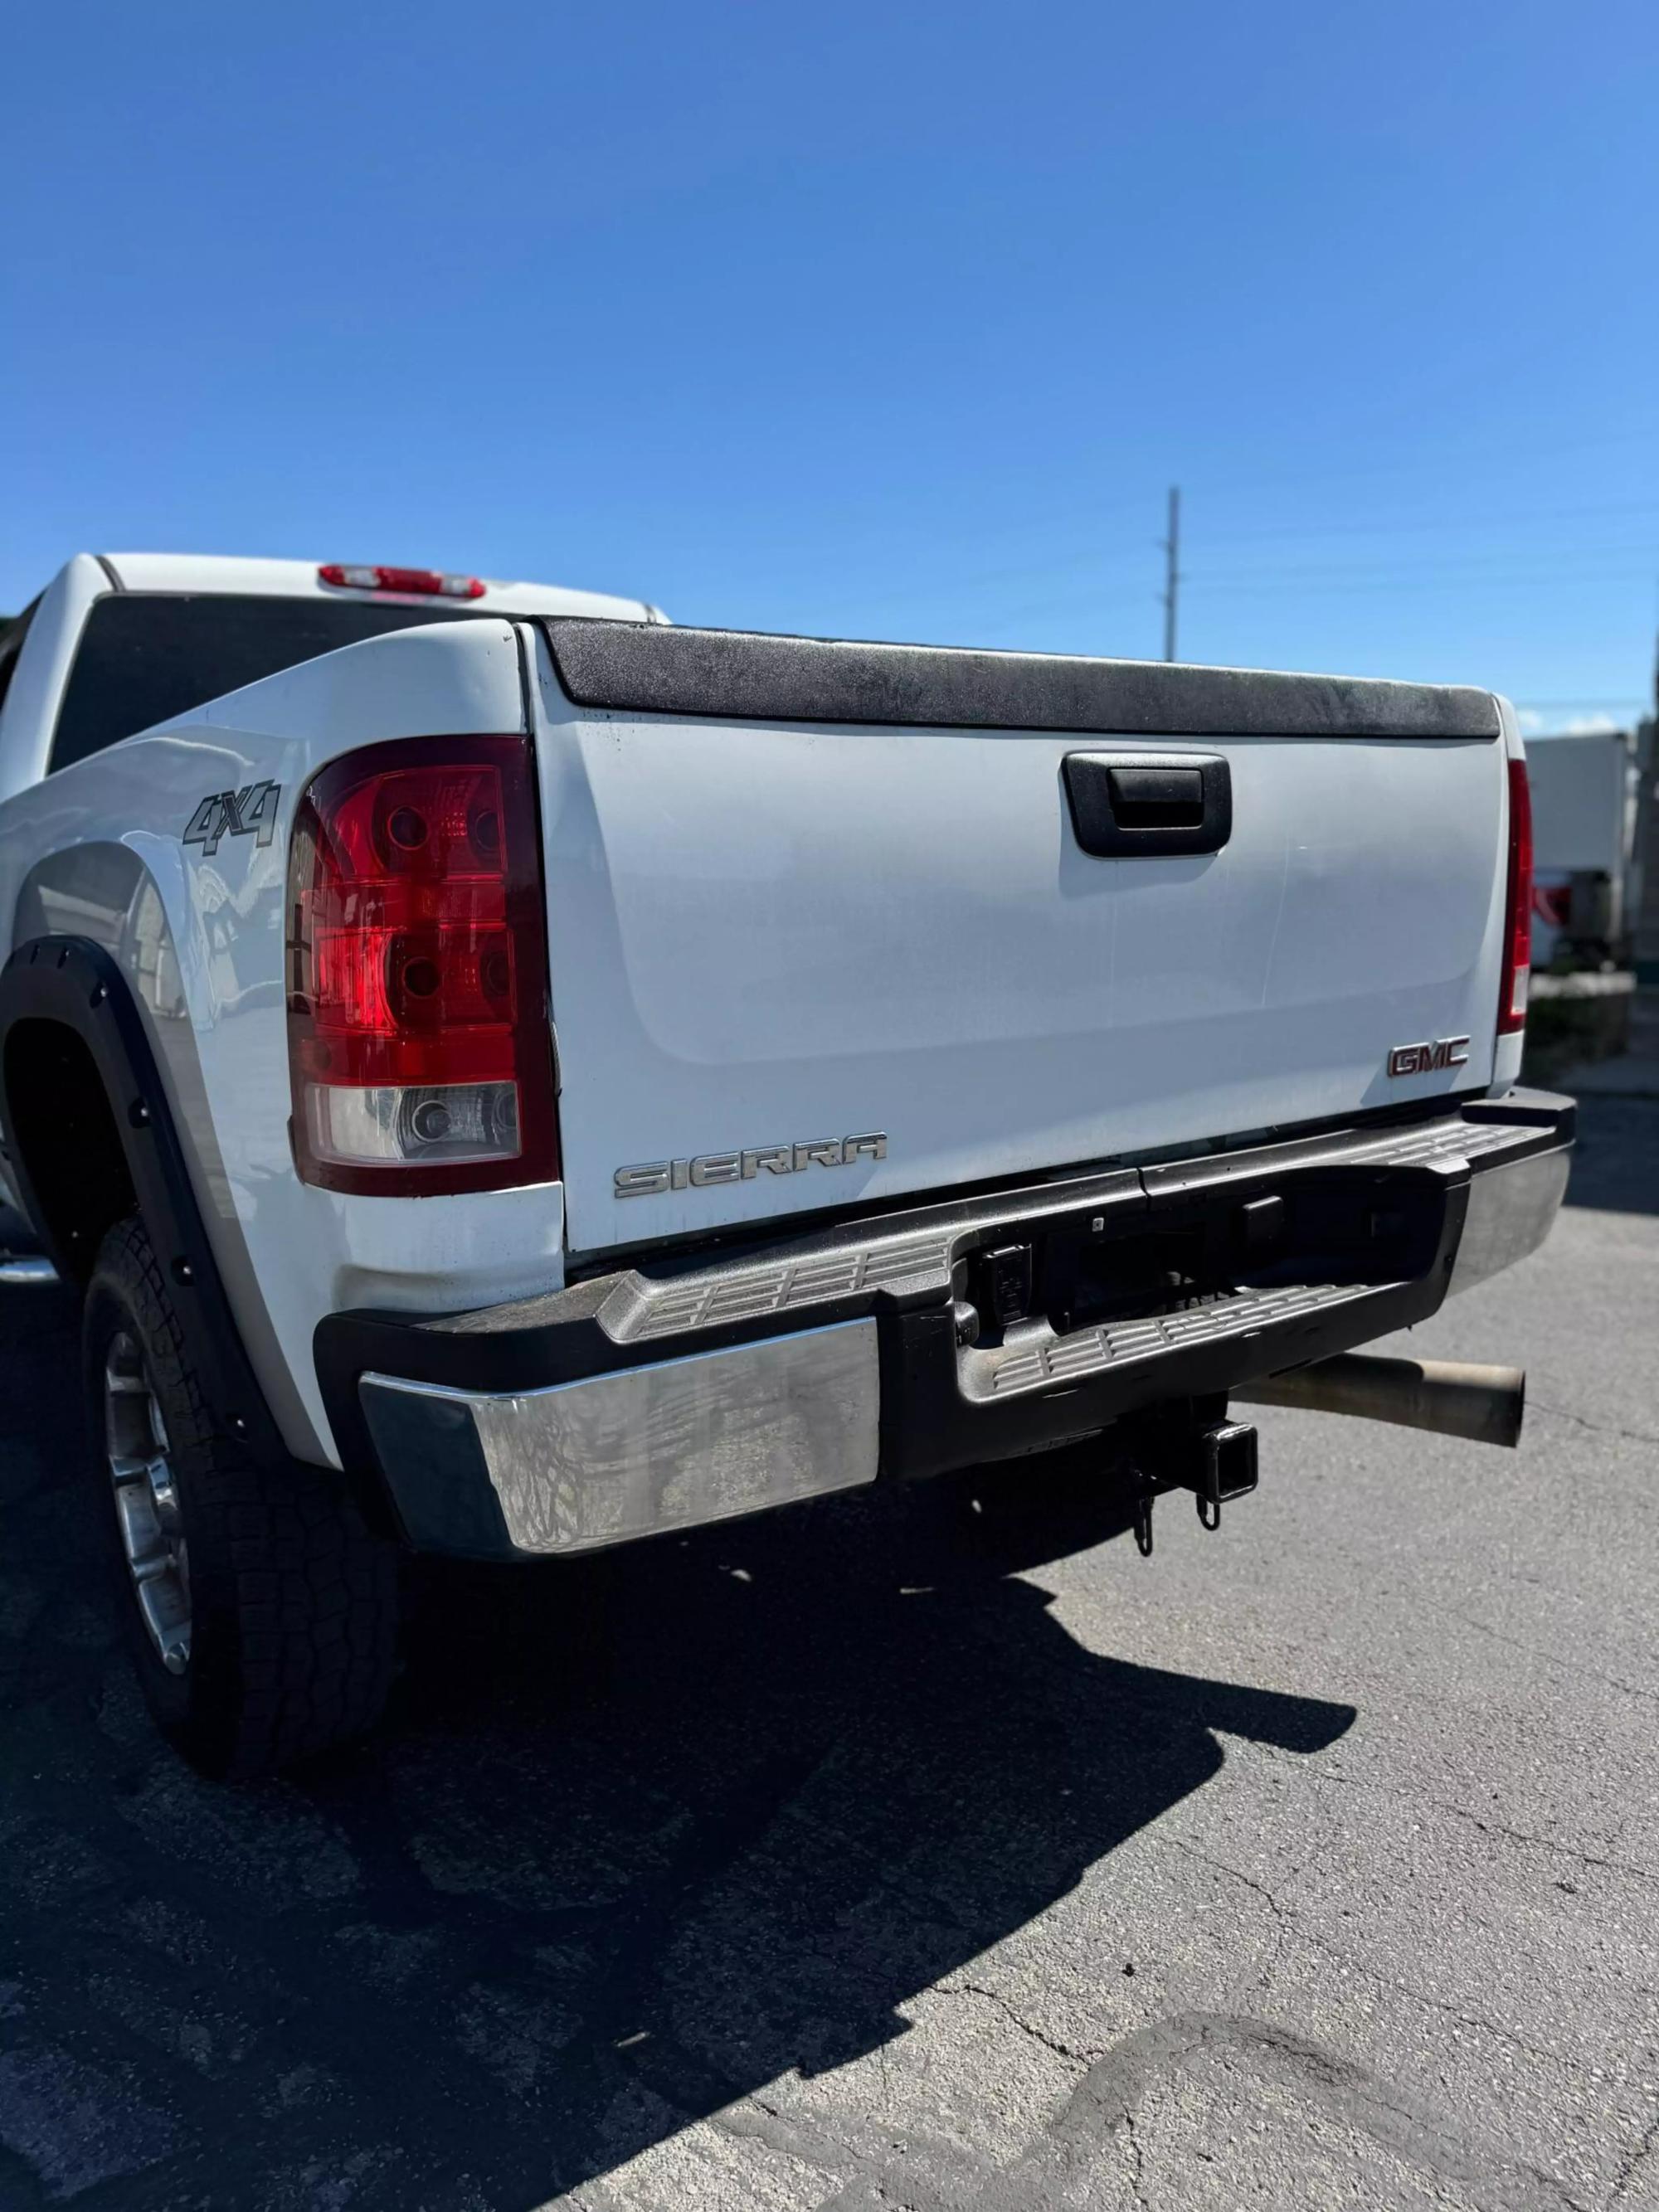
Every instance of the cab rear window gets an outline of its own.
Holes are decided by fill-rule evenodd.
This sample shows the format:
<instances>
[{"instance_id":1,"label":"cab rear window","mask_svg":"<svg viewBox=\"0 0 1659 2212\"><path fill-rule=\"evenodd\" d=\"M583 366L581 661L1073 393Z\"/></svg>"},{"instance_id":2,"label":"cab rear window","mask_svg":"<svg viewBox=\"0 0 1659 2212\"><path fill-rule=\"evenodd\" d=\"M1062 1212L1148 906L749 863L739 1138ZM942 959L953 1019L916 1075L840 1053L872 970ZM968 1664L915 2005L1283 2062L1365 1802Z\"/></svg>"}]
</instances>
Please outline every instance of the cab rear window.
<instances>
[{"instance_id":1,"label":"cab rear window","mask_svg":"<svg viewBox=\"0 0 1659 2212\"><path fill-rule=\"evenodd\" d=\"M51 768L61 769L220 696L337 648L404 628L442 620L477 619L477 611L430 603L416 605L230 594L167 594L124 592L100 598L91 610L67 684L53 742Z\"/></svg>"}]
</instances>

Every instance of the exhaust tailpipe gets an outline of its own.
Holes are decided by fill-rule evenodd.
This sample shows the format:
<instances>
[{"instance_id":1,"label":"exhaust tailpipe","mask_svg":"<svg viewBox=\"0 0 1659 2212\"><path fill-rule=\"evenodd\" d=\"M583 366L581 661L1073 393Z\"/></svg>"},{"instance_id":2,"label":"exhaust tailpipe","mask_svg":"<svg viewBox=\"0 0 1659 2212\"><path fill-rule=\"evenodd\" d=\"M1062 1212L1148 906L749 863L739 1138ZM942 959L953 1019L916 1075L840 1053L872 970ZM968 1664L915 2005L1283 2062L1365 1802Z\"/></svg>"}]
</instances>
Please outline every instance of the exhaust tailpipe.
<instances>
[{"instance_id":1,"label":"exhaust tailpipe","mask_svg":"<svg viewBox=\"0 0 1659 2212\"><path fill-rule=\"evenodd\" d=\"M1350 1354L1337 1356L1231 1390L1231 1398L1243 1402L1297 1407L1379 1420L1510 1448L1520 1442L1525 1398L1525 1370L1513 1367Z\"/></svg>"}]
</instances>

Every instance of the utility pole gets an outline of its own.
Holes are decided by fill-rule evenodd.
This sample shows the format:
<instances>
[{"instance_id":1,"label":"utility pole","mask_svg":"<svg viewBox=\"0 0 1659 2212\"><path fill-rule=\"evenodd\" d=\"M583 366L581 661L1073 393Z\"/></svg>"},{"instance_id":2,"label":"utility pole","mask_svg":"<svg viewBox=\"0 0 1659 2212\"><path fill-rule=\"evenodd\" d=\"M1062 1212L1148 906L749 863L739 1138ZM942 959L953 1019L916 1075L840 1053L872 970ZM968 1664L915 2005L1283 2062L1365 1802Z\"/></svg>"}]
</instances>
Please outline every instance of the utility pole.
<instances>
[{"instance_id":1,"label":"utility pole","mask_svg":"<svg viewBox=\"0 0 1659 2212\"><path fill-rule=\"evenodd\" d=\"M1179 582L1180 490L1178 485L1169 489L1168 535L1163 543L1166 554L1166 582L1163 599L1164 610L1164 661L1172 663L1176 658L1176 645Z\"/></svg>"}]
</instances>

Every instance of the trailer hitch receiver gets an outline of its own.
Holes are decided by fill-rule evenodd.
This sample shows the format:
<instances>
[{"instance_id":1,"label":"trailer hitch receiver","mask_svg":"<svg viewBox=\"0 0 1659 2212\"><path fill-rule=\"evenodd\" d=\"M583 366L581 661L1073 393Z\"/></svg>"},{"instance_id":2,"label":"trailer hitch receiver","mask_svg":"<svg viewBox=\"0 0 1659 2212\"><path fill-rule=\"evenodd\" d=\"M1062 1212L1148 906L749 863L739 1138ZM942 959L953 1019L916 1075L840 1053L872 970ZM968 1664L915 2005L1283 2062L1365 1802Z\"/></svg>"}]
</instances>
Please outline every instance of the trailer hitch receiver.
<instances>
[{"instance_id":1,"label":"trailer hitch receiver","mask_svg":"<svg viewBox=\"0 0 1659 2212\"><path fill-rule=\"evenodd\" d=\"M1207 1530L1218 1529L1222 1504L1247 1495L1256 1488L1259 1480L1257 1431L1252 1423L1225 1422L1205 1430L1200 1437L1200 1460L1195 1487L1199 1517Z\"/></svg>"},{"instance_id":2,"label":"trailer hitch receiver","mask_svg":"<svg viewBox=\"0 0 1659 2212\"><path fill-rule=\"evenodd\" d=\"M1219 1529L1223 1504L1255 1491L1259 1480L1257 1431L1252 1424L1224 1421L1178 1433L1172 1443L1167 1440L1137 1462L1133 1534L1143 1557L1152 1554L1152 1508L1158 1497L1171 1490L1186 1489L1194 1492L1200 1522L1210 1532Z\"/></svg>"}]
</instances>

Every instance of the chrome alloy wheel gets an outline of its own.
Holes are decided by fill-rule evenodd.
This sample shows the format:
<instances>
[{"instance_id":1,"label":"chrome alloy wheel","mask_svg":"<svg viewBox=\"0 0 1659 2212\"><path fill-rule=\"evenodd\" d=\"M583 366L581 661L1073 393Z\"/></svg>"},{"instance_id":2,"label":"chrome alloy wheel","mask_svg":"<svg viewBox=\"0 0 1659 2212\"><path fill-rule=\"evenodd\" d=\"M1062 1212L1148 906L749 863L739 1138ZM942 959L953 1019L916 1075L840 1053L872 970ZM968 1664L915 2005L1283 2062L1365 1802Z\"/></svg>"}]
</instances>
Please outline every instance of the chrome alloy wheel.
<instances>
[{"instance_id":1,"label":"chrome alloy wheel","mask_svg":"<svg viewBox=\"0 0 1659 2212\"><path fill-rule=\"evenodd\" d=\"M191 1616L187 1549L164 1420L138 1348L130 1335L120 1332L111 1342L105 1370L105 1431L106 1456L122 1547L142 1619L164 1668L175 1675L185 1673L191 1656Z\"/></svg>"}]
</instances>

